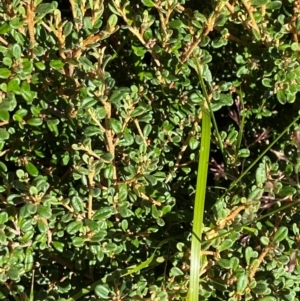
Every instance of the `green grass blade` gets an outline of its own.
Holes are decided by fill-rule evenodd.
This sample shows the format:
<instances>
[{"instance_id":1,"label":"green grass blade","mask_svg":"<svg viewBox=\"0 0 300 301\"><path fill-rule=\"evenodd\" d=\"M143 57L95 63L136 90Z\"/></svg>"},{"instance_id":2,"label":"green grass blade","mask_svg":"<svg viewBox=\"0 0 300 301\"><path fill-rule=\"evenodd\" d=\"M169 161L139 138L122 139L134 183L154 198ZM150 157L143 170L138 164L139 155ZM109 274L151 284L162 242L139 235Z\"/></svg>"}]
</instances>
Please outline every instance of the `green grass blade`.
<instances>
[{"instance_id":1,"label":"green grass blade","mask_svg":"<svg viewBox=\"0 0 300 301\"><path fill-rule=\"evenodd\" d=\"M203 220L205 200L208 168L208 163L210 150L211 130L211 119L210 114L205 107L209 105L209 101L198 62L196 61L199 80L207 102L202 107L202 129L200 149L200 155L198 167L196 190L193 221L193 225L191 245L190 277L190 283L187 301L198 301L199 297L199 275L201 263L201 258L200 254L201 250L201 240Z\"/></svg>"}]
</instances>

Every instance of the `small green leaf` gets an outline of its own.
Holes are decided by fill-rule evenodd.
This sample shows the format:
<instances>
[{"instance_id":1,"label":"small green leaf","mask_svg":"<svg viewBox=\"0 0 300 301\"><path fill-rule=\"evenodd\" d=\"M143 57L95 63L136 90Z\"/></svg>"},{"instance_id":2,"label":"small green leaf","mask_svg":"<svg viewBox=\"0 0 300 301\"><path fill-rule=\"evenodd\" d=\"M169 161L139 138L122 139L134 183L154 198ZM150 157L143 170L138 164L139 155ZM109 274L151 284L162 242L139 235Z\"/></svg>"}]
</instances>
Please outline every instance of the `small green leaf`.
<instances>
[{"instance_id":1,"label":"small green leaf","mask_svg":"<svg viewBox=\"0 0 300 301\"><path fill-rule=\"evenodd\" d=\"M104 240L107 235L107 231L105 230L101 230L97 232L91 239L92 242L99 242L103 240Z\"/></svg>"},{"instance_id":2,"label":"small green leaf","mask_svg":"<svg viewBox=\"0 0 300 301\"><path fill-rule=\"evenodd\" d=\"M177 267L172 267L170 271L170 277L174 277L179 276L185 275L184 274L181 269L180 269Z\"/></svg>"},{"instance_id":3,"label":"small green leaf","mask_svg":"<svg viewBox=\"0 0 300 301\"><path fill-rule=\"evenodd\" d=\"M57 241L53 241L52 243L54 247L57 251L62 253L64 250L64 243Z\"/></svg>"},{"instance_id":4,"label":"small green leaf","mask_svg":"<svg viewBox=\"0 0 300 301\"><path fill-rule=\"evenodd\" d=\"M0 120L4 121L8 121L10 119L10 115L8 111L6 110L0 109Z\"/></svg>"},{"instance_id":5,"label":"small green leaf","mask_svg":"<svg viewBox=\"0 0 300 301\"><path fill-rule=\"evenodd\" d=\"M294 187L290 186L283 186L280 190L278 194L281 197L290 197L294 195L296 193L296 189Z\"/></svg>"},{"instance_id":6,"label":"small green leaf","mask_svg":"<svg viewBox=\"0 0 300 301\"><path fill-rule=\"evenodd\" d=\"M108 23L109 27L115 27L115 25L116 25L118 21L118 17L117 16L113 14L113 15L110 16L108 20Z\"/></svg>"},{"instance_id":7,"label":"small green leaf","mask_svg":"<svg viewBox=\"0 0 300 301\"><path fill-rule=\"evenodd\" d=\"M17 110L13 116L13 120L20 122L22 122L24 117L27 115L28 111L25 109L21 109Z\"/></svg>"},{"instance_id":8,"label":"small green leaf","mask_svg":"<svg viewBox=\"0 0 300 301\"><path fill-rule=\"evenodd\" d=\"M252 28L252 32L256 40L259 41L261 40L261 36L259 32L254 28Z\"/></svg>"},{"instance_id":9,"label":"small green leaf","mask_svg":"<svg viewBox=\"0 0 300 301\"><path fill-rule=\"evenodd\" d=\"M108 165L104 170L103 174L104 178L108 179L112 179L114 171L114 166L112 165Z\"/></svg>"},{"instance_id":10,"label":"small green leaf","mask_svg":"<svg viewBox=\"0 0 300 301\"><path fill-rule=\"evenodd\" d=\"M169 22L168 25L170 28L179 30L180 29L184 26L184 25L181 20L173 20Z\"/></svg>"},{"instance_id":11,"label":"small green leaf","mask_svg":"<svg viewBox=\"0 0 300 301\"><path fill-rule=\"evenodd\" d=\"M202 95L198 92L194 93L192 93L190 97L191 102L194 103L199 104L204 102L204 99Z\"/></svg>"},{"instance_id":12,"label":"small green leaf","mask_svg":"<svg viewBox=\"0 0 300 301\"><path fill-rule=\"evenodd\" d=\"M279 90L276 95L278 100L281 104L285 104L287 101L287 97L285 91L286 90Z\"/></svg>"},{"instance_id":13,"label":"small green leaf","mask_svg":"<svg viewBox=\"0 0 300 301\"><path fill-rule=\"evenodd\" d=\"M59 134L59 132L57 126L59 124L59 120L57 119L47 119L47 125L50 131L56 136L60 135Z\"/></svg>"},{"instance_id":14,"label":"small green leaf","mask_svg":"<svg viewBox=\"0 0 300 301\"><path fill-rule=\"evenodd\" d=\"M239 276L237 282L237 292L240 293L244 292L247 287L248 283L248 276L245 274L243 274Z\"/></svg>"},{"instance_id":15,"label":"small green leaf","mask_svg":"<svg viewBox=\"0 0 300 301\"><path fill-rule=\"evenodd\" d=\"M115 15L122 16L120 14L115 8L112 4L108 3L108 6L112 13L117 14Z\"/></svg>"},{"instance_id":16,"label":"small green leaf","mask_svg":"<svg viewBox=\"0 0 300 301\"><path fill-rule=\"evenodd\" d=\"M220 27L224 26L228 18L225 14L220 14L217 18L215 22L215 26L219 26Z\"/></svg>"},{"instance_id":17,"label":"small green leaf","mask_svg":"<svg viewBox=\"0 0 300 301\"><path fill-rule=\"evenodd\" d=\"M0 161L0 170L6 173L7 171L7 167L4 163ZM2 192L1 189L0 187L0 192ZM1 188L1 184L0 186Z\"/></svg>"},{"instance_id":18,"label":"small green leaf","mask_svg":"<svg viewBox=\"0 0 300 301\"><path fill-rule=\"evenodd\" d=\"M282 4L282 2L280 1L275 0L275 1L268 2L266 5L266 9L272 10L276 10L281 8Z\"/></svg>"},{"instance_id":19,"label":"small green leaf","mask_svg":"<svg viewBox=\"0 0 300 301\"><path fill-rule=\"evenodd\" d=\"M223 94L225 93L221 93L220 96L220 100L219 100L223 106L231 106L233 103L233 99L231 94L229 93Z\"/></svg>"},{"instance_id":20,"label":"small green leaf","mask_svg":"<svg viewBox=\"0 0 300 301\"><path fill-rule=\"evenodd\" d=\"M39 171L33 163L29 162L26 164L25 165L26 171L32 176L34 177L38 176L39 172Z\"/></svg>"},{"instance_id":21,"label":"small green leaf","mask_svg":"<svg viewBox=\"0 0 300 301\"><path fill-rule=\"evenodd\" d=\"M94 221L87 219L85 221L86 226L89 227L90 230L94 233L98 233L100 231L99 222Z\"/></svg>"},{"instance_id":22,"label":"small green leaf","mask_svg":"<svg viewBox=\"0 0 300 301\"><path fill-rule=\"evenodd\" d=\"M157 180L155 176L149 175L144 175L144 177L151 186L155 186L157 184Z\"/></svg>"},{"instance_id":23,"label":"small green leaf","mask_svg":"<svg viewBox=\"0 0 300 301\"><path fill-rule=\"evenodd\" d=\"M66 37L72 32L73 28L73 23L69 21L64 25L63 31L63 35Z\"/></svg>"},{"instance_id":24,"label":"small green leaf","mask_svg":"<svg viewBox=\"0 0 300 301\"><path fill-rule=\"evenodd\" d=\"M1 24L0 29L0 33L1 35L7 33L12 29L9 23L8 22L6 23Z\"/></svg>"},{"instance_id":25,"label":"small green leaf","mask_svg":"<svg viewBox=\"0 0 300 301\"><path fill-rule=\"evenodd\" d=\"M95 113L98 119L100 120L105 118L106 116L106 111L104 107L100 107L100 108L95 109Z\"/></svg>"},{"instance_id":26,"label":"small green leaf","mask_svg":"<svg viewBox=\"0 0 300 301\"><path fill-rule=\"evenodd\" d=\"M102 285L97 285L95 288L95 294L99 297L105 299L109 299L110 291L107 287L108 286Z\"/></svg>"},{"instance_id":27,"label":"small green leaf","mask_svg":"<svg viewBox=\"0 0 300 301\"><path fill-rule=\"evenodd\" d=\"M23 269L22 265L18 264L16 264L11 267L10 268L7 273L7 275L10 279L14 281L19 282L20 277L22 273L22 269Z\"/></svg>"},{"instance_id":28,"label":"small green leaf","mask_svg":"<svg viewBox=\"0 0 300 301\"><path fill-rule=\"evenodd\" d=\"M46 219L50 219L52 215L52 211L50 207L39 204L37 208L37 212L39 216Z\"/></svg>"},{"instance_id":29,"label":"small green leaf","mask_svg":"<svg viewBox=\"0 0 300 301\"><path fill-rule=\"evenodd\" d=\"M94 106L99 102L97 99L90 97L86 98L82 101L82 107L86 109L87 109ZM102 116L105 117L105 116L106 115Z\"/></svg>"},{"instance_id":30,"label":"small green leaf","mask_svg":"<svg viewBox=\"0 0 300 301\"><path fill-rule=\"evenodd\" d=\"M101 189L97 187L95 187L90 190L90 194L94 197L98 197L101 193Z\"/></svg>"},{"instance_id":31,"label":"small green leaf","mask_svg":"<svg viewBox=\"0 0 300 301\"><path fill-rule=\"evenodd\" d=\"M34 263L33 252L31 248L27 248L25 253L24 266L25 272L28 272L32 270Z\"/></svg>"},{"instance_id":32,"label":"small green leaf","mask_svg":"<svg viewBox=\"0 0 300 301\"><path fill-rule=\"evenodd\" d=\"M42 119L37 117L35 117L28 119L27 122L29 125L37 127L42 125L43 124L43 120Z\"/></svg>"},{"instance_id":33,"label":"small green leaf","mask_svg":"<svg viewBox=\"0 0 300 301\"><path fill-rule=\"evenodd\" d=\"M85 240L81 237L73 237L72 239L72 243L75 247L79 248L83 246L84 246L85 242Z\"/></svg>"},{"instance_id":34,"label":"small green leaf","mask_svg":"<svg viewBox=\"0 0 300 301\"><path fill-rule=\"evenodd\" d=\"M8 68L0 68L0 78L7 79L9 76L10 78L11 72Z\"/></svg>"},{"instance_id":35,"label":"small green leaf","mask_svg":"<svg viewBox=\"0 0 300 301\"><path fill-rule=\"evenodd\" d=\"M67 232L71 235L75 234L76 233L82 229L83 225L82 221L74 221L69 224L68 225L66 229Z\"/></svg>"},{"instance_id":36,"label":"small green leaf","mask_svg":"<svg viewBox=\"0 0 300 301\"><path fill-rule=\"evenodd\" d=\"M244 149L240 149L238 152L238 157L241 158L246 158L250 156L250 150L246 148L242 148Z\"/></svg>"},{"instance_id":37,"label":"small green leaf","mask_svg":"<svg viewBox=\"0 0 300 301\"><path fill-rule=\"evenodd\" d=\"M221 47L226 45L228 41L227 39L222 37L217 37L219 38L215 38L212 42L211 44L213 48L221 48Z\"/></svg>"},{"instance_id":38,"label":"small green leaf","mask_svg":"<svg viewBox=\"0 0 300 301\"><path fill-rule=\"evenodd\" d=\"M71 202L75 212L77 214L84 211L84 204L82 198L81 198L78 196L74 196L71 198Z\"/></svg>"},{"instance_id":39,"label":"small green leaf","mask_svg":"<svg viewBox=\"0 0 300 301\"><path fill-rule=\"evenodd\" d=\"M268 287L266 283L261 281L259 281L253 289L252 287L252 291L256 294L262 295L267 293Z\"/></svg>"},{"instance_id":40,"label":"small green leaf","mask_svg":"<svg viewBox=\"0 0 300 301\"><path fill-rule=\"evenodd\" d=\"M105 250L109 252L115 252L117 250L118 246L114 243L107 243L105 246Z\"/></svg>"},{"instance_id":41,"label":"small green leaf","mask_svg":"<svg viewBox=\"0 0 300 301\"><path fill-rule=\"evenodd\" d=\"M147 7L154 7L155 5L153 1L149 0L142 0L141 2Z\"/></svg>"},{"instance_id":42,"label":"small green leaf","mask_svg":"<svg viewBox=\"0 0 300 301\"><path fill-rule=\"evenodd\" d=\"M232 257L230 260L230 266L233 271L234 271L238 268L239 264L239 259L236 257Z\"/></svg>"},{"instance_id":43,"label":"small green leaf","mask_svg":"<svg viewBox=\"0 0 300 301\"><path fill-rule=\"evenodd\" d=\"M64 67L65 63L60 60L51 60L50 63L50 65L53 69L58 70L62 69Z\"/></svg>"},{"instance_id":44,"label":"small green leaf","mask_svg":"<svg viewBox=\"0 0 300 301\"><path fill-rule=\"evenodd\" d=\"M139 57L143 57L147 51L147 49L145 49L145 48L141 46L137 47L133 45L131 46L134 51L135 55Z\"/></svg>"},{"instance_id":45,"label":"small green leaf","mask_svg":"<svg viewBox=\"0 0 300 301\"><path fill-rule=\"evenodd\" d=\"M268 296L258 299L258 301L278 301L278 299L272 296Z\"/></svg>"},{"instance_id":46,"label":"small green leaf","mask_svg":"<svg viewBox=\"0 0 300 301\"><path fill-rule=\"evenodd\" d=\"M46 69L46 67L44 63L42 62L36 62L34 63L37 68L42 71Z\"/></svg>"},{"instance_id":47,"label":"small green leaf","mask_svg":"<svg viewBox=\"0 0 300 301\"><path fill-rule=\"evenodd\" d=\"M21 92L22 97L26 100L26 102L30 103L36 98L37 94L37 92L26 90L22 89Z\"/></svg>"},{"instance_id":48,"label":"small green leaf","mask_svg":"<svg viewBox=\"0 0 300 301\"><path fill-rule=\"evenodd\" d=\"M224 240L218 248L218 252L219 250L220 252L228 249L234 244L234 241L230 239L225 239L227 240Z\"/></svg>"},{"instance_id":49,"label":"small green leaf","mask_svg":"<svg viewBox=\"0 0 300 301\"><path fill-rule=\"evenodd\" d=\"M98 126L87 126L84 130L84 135L88 137L97 136L102 133L102 132Z\"/></svg>"},{"instance_id":50,"label":"small green leaf","mask_svg":"<svg viewBox=\"0 0 300 301\"><path fill-rule=\"evenodd\" d=\"M1 128L0 129L0 140L7 140L8 139L10 135L9 134L5 129Z\"/></svg>"},{"instance_id":51,"label":"small green leaf","mask_svg":"<svg viewBox=\"0 0 300 301\"><path fill-rule=\"evenodd\" d=\"M117 134L121 132L122 130L122 124L119 120L112 118L111 117L109 121L110 123L111 129Z\"/></svg>"},{"instance_id":52,"label":"small green leaf","mask_svg":"<svg viewBox=\"0 0 300 301\"><path fill-rule=\"evenodd\" d=\"M248 199L253 200L260 200L264 192L264 189L260 188L255 188L254 190L253 188L253 192L252 190L248 197Z\"/></svg>"},{"instance_id":53,"label":"small green leaf","mask_svg":"<svg viewBox=\"0 0 300 301\"><path fill-rule=\"evenodd\" d=\"M6 245L7 239L7 238L4 232L2 231L0 231L0 244L4 245L5 243ZM1 296L1 291L0 294L0 299L2 299Z\"/></svg>"},{"instance_id":54,"label":"small green leaf","mask_svg":"<svg viewBox=\"0 0 300 301\"><path fill-rule=\"evenodd\" d=\"M254 255L254 251L253 250L250 246L246 248L245 253L245 257L247 265L251 264L250 263L251 258L255 257Z\"/></svg>"},{"instance_id":55,"label":"small green leaf","mask_svg":"<svg viewBox=\"0 0 300 301\"><path fill-rule=\"evenodd\" d=\"M41 219L39 219L37 224L38 228L41 233L46 233L48 231L48 227L46 223Z\"/></svg>"},{"instance_id":56,"label":"small green leaf","mask_svg":"<svg viewBox=\"0 0 300 301\"><path fill-rule=\"evenodd\" d=\"M158 218L161 216L160 213L160 212L155 205L152 205L151 207L151 211L153 218L157 219Z\"/></svg>"},{"instance_id":57,"label":"small green leaf","mask_svg":"<svg viewBox=\"0 0 300 301\"><path fill-rule=\"evenodd\" d=\"M121 223L122 230L125 232L128 228L128 221L125 219L123 219Z\"/></svg>"},{"instance_id":58,"label":"small green leaf","mask_svg":"<svg viewBox=\"0 0 300 301\"><path fill-rule=\"evenodd\" d=\"M252 0L250 1L253 6L258 6L265 5L270 1L268 0Z\"/></svg>"},{"instance_id":59,"label":"small green leaf","mask_svg":"<svg viewBox=\"0 0 300 301\"><path fill-rule=\"evenodd\" d=\"M91 69L89 68L93 67L93 63L87 58L83 56L84 57L80 57L79 61L83 64L83 66L87 68L87 69Z\"/></svg>"},{"instance_id":60,"label":"small green leaf","mask_svg":"<svg viewBox=\"0 0 300 301\"><path fill-rule=\"evenodd\" d=\"M1 212L0 215L0 225L1 225L5 224L8 220L8 216L7 212Z\"/></svg>"},{"instance_id":61,"label":"small green leaf","mask_svg":"<svg viewBox=\"0 0 300 301\"><path fill-rule=\"evenodd\" d=\"M218 261L218 263L222 268L226 269L230 269L231 267L230 260L224 258L220 258Z\"/></svg>"},{"instance_id":62,"label":"small green leaf","mask_svg":"<svg viewBox=\"0 0 300 301\"><path fill-rule=\"evenodd\" d=\"M115 91L114 91L110 97L110 102L116 104L116 105L119 104L120 100L124 97L124 92L121 90L117 90Z\"/></svg>"},{"instance_id":63,"label":"small green leaf","mask_svg":"<svg viewBox=\"0 0 300 301\"><path fill-rule=\"evenodd\" d=\"M30 195L35 196L38 194L38 190L35 186L31 186L29 189L29 191Z\"/></svg>"},{"instance_id":64,"label":"small green leaf","mask_svg":"<svg viewBox=\"0 0 300 301\"><path fill-rule=\"evenodd\" d=\"M272 80L269 78L264 78L262 81L263 86L268 87L266 88L271 88L272 86Z\"/></svg>"},{"instance_id":65,"label":"small green leaf","mask_svg":"<svg viewBox=\"0 0 300 301\"><path fill-rule=\"evenodd\" d=\"M199 141L193 137L192 136L189 140L189 147L193 150L197 149L199 145Z\"/></svg>"},{"instance_id":66,"label":"small green leaf","mask_svg":"<svg viewBox=\"0 0 300 301\"><path fill-rule=\"evenodd\" d=\"M109 218L113 213L113 209L110 207L103 207L99 209L98 209L94 214L92 218L94 220L104 220Z\"/></svg>"},{"instance_id":67,"label":"small green leaf","mask_svg":"<svg viewBox=\"0 0 300 301\"><path fill-rule=\"evenodd\" d=\"M56 5L53 3L42 3L39 5L38 6L35 11L35 14L40 15L45 15L55 10L55 9L57 5Z\"/></svg>"},{"instance_id":68,"label":"small green leaf","mask_svg":"<svg viewBox=\"0 0 300 301\"><path fill-rule=\"evenodd\" d=\"M256 171L256 181L258 185L261 185L265 183L267 179L266 168L265 163L260 163L259 166Z\"/></svg>"},{"instance_id":69,"label":"small green leaf","mask_svg":"<svg viewBox=\"0 0 300 301\"><path fill-rule=\"evenodd\" d=\"M262 244L266 246L269 245L270 240L269 239L269 238L265 236L261 236L263 237L260 237L260 240Z\"/></svg>"},{"instance_id":70,"label":"small green leaf","mask_svg":"<svg viewBox=\"0 0 300 301\"><path fill-rule=\"evenodd\" d=\"M281 226L277 231L274 236L273 241L275 242L279 242L283 240L287 237L288 233L288 228L285 226Z\"/></svg>"},{"instance_id":71,"label":"small green leaf","mask_svg":"<svg viewBox=\"0 0 300 301\"><path fill-rule=\"evenodd\" d=\"M146 124L143 130L143 133L145 137L148 137L151 132L152 128L153 127L149 124Z\"/></svg>"},{"instance_id":72,"label":"small green leaf","mask_svg":"<svg viewBox=\"0 0 300 301\"><path fill-rule=\"evenodd\" d=\"M22 51L22 50L19 44L14 44L12 48L12 53L15 58L18 59L21 57Z\"/></svg>"},{"instance_id":73,"label":"small green leaf","mask_svg":"<svg viewBox=\"0 0 300 301\"><path fill-rule=\"evenodd\" d=\"M22 20L18 17L11 19L9 23L10 25L13 29L17 29L23 26L24 22L23 20Z\"/></svg>"},{"instance_id":74,"label":"small green leaf","mask_svg":"<svg viewBox=\"0 0 300 301\"><path fill-rule=\"evenodd\" d=\"M123 218L126 218L134 214L133 213L130 209L129 209L127 205L121 205L120 207L119 205L117 209L120 214Z\"/></svg>"},{"instance_id":75,"label":"small green leaf","mask_svg":"<svg viewBox=\"0 0 300 301\"><path fill-rule=\"evenodd\" d=\"M135 108L131 114L132 117L136 117L141 115L145 113L148 109L146 106L139 105L137 108Z\"/></svg>"}]
</instances>

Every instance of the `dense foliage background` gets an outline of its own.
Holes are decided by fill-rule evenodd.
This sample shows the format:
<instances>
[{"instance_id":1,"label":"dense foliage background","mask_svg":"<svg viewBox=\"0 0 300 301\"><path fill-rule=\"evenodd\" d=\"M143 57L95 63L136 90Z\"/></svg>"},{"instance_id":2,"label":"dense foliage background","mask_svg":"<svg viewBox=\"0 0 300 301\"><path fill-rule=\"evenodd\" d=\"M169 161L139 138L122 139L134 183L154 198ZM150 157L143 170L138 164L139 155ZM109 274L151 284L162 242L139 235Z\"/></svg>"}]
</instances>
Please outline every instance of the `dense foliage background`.
<instances>
[{"instance_id":1,"label":"dense foliage background","mask_svg":"<svg viewBox=\"0 0 300 301\"><path fill-rule=\"evenodd\" d=\"M199 87L195 61L200 63L217 125L213 130L203 238L200 289L200 300L300 300L299 268L299 161L300 133L296 124L299 107L300 73L299 58L300 2L291 0L225 0L206 1L172 0L165 1L77 0L46 1L40 0L3 0L0 4L0 236L0 300L185 300L188 288L191 229L201 127L203 92ZM216 143L218 132L223 144Z\"/></svg>"}]
</instances>

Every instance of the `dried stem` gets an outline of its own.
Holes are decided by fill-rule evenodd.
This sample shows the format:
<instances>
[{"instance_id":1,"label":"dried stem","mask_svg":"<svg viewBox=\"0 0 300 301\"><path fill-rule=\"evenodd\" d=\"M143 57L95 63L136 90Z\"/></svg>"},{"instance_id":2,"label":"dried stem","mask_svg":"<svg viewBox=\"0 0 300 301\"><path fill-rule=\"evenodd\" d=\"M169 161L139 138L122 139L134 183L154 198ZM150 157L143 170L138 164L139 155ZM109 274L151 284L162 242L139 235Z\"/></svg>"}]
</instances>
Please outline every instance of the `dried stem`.
<instances>
[{"instance_id":1,"label":"dried stem","mask_svg":"<svg viewBox=\"0 0 300 301\"><path fill-rule=\"evenodd\" d=\"M10 45L9 44L4 38L0 36L0 42L6 46Z\"/></svg>"},{"instance_id":2,"label":"dried stem","mask_svg":"<svg viewBox=\"0 0 300 301\"><path fill-rule=\"evenodd\" d=\"M94 188L95 184L94 180L95 170L93 169L89 171L88 177L89 187L88 204L87 212L88 216L88 219L91 219L92 217L93 209L92 211L93 197L91 193L91 190Z\"/></svg>"},{"instance_id":3,"label":"dried stem","mask_svg":"<svg viewBox=\"0 0 300 301\"><path fill-rule=\"evenodd\" d=\"M114 134L110 126L111 110L111 103L107 101L108 102L103 102L106 113L105 122L105 133L106 139L107 145L106 143L107 150L113 157L113 162L112 160L113 168L113 180L117 181L117 174L115 162L115 147L113 139L114 138Z\"/></svg>"},{"instance_id":4,"label":"dried stem","mask_svg":"<svg viewBox=\"0 0 300 301\"><path fill-rule=\"evenodd\" d=\"M140 127L139 122L137 119L134 119L134 122L137 128L139 134L143 139L145 145L147 148L147 142Z\"/></svg>"},{"instance_id":5,"label":"dried stem","mask_svg":"<svg viewBox=\"0 0 300 301\"><path fill-rule=\"evenodd\" d=\"M74 20L77 19L76 6L75 1L73 0L69 0L72 12L72 15ZM78 32L80 28L78 27L80 26L78 22L74 22L75 28L76 26L76 28Z\"/></svg>"},{"instance_id":6,"label":"dried stem","mask_svg":"<svg viewBox=\"0 0 300 301\"><path fill-rule=\"evenodd\" d=\"M105 130L105 129L99 121L92 110L90 108L87 110L89 114L92 119L97 125L104 134Z\"/></svg>"},{"instance_id":7,"label":"dried stem","mask_svg":"<svg viewBox=\"0 0 300 301\"><path fill-rule=\"evenodd\" d=\"M258 260L256 264L251 266L250 269L249 278L249 282L251 282L255 276L256 273L263 261L268 252L273 249L272 242L267 246L265 247L258 258ZM275 226L270 236L272 238L277 231L282 219L284 215L284 213L283 213L277 218Z\"/></svg>"},{"instance_id":8,"label":"dried stem","mask_svg":"<svg viewBox=\"0 0 300 301\"><path fill-rule=\"evenodd\" d=\"M32 0L26 4L27 16L27 21L29 36L31 44L34 45L36 41L35 42L34 28L35 22L34 24L35 10L34 1Z\"/></svg>"},{"instance_id":9,"label":"dried stem","mask_svg":"<svg viewBox=\"0 0 300 301\"><path fill-rule=\"evenodd\" d=\"M243 0L243 4L251 20L252 27L260 34L260 30L255 20L253 13L253 9L250 1L244 0Z\"/></svg>"},{"instance_id":10,"label":"dried stem","mask_svg":"<svg viewBox=\"0 0 300 301\"><path fill-rule=\"evenodd\" d=\"M293 36L293 41L298 43L299 41L298 36L298 32L296 23L300 16L300 2L299 0L295 0L294 2L293 15L291 21L291 28ZM300 47L299 50L300 52Z\"/></svg>"}]
</instances>

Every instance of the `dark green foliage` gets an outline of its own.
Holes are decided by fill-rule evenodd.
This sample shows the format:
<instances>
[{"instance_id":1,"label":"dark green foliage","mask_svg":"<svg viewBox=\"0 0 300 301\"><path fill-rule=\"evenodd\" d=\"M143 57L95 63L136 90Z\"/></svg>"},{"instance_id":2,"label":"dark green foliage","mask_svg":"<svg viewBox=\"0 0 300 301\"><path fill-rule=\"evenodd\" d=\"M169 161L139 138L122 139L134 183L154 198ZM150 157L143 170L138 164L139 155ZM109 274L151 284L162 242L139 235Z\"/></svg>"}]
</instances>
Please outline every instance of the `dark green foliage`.
<instances>
[{"instance_id":1,"label":"dark green foliage","mask_svg":"<svg viewBox=\"0 0 300 301\"><path fill-rule=\"evenodd\" d=\"M300 83L299 44L300 10L295 1L254 0L250 1L190 1L186 0L152 1L89 0L82 1L5 0L0 3L0 293L0 300L186 300L188 284L192 210L201 131L200 123L204 96L199 86L195 59L200 63L218 128L214 128L204 233L200 288L200 300L299 300L299 186L298 131L292 136L295 126L228 192L228 187L298 115ZM223 147L221 152L216 133L219 129Z\"/></svg>"}]
</instances>

